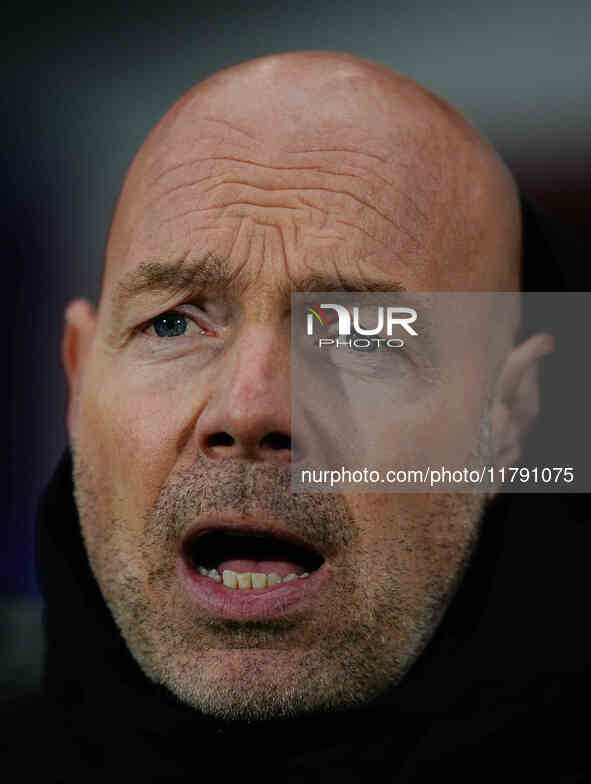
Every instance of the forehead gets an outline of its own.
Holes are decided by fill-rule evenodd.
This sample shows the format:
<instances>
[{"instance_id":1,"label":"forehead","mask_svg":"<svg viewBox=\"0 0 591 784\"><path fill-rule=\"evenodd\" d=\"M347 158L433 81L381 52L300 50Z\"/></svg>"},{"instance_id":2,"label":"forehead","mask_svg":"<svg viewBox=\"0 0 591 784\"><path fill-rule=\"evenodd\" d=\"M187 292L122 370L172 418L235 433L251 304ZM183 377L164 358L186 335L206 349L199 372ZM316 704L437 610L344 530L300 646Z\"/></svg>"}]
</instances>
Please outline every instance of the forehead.
<instances>
[{"instance_id":1,"label":"forehead","mask_svg":"<svg viewBox=\"0 0 591 784\"><path fill-rule=\"evenodd\" d=\"M140 265L217 257L234 269L244 286L251 280L273 287L296 286L302 275L333 276L336 282L344 272L399 282L403 279L409 289L437 290L450 284L460 290L473 288L476 269L493 249L482 246L483 228L469 214L488 184L458 175L466 154L449 133L431 133L418 122L401 115L397 124L376 122L375 110L371 123L358 106L350 105L348 123L330 110L317 119L309 110L304 119L292 110L280 123L262 109L255 123L252 108L227 114L217 98L200 102L199 113L186 109L158 127L134 163L121 197L108 248L108 279L115 281Z\"/></svg>"}]
</instances>

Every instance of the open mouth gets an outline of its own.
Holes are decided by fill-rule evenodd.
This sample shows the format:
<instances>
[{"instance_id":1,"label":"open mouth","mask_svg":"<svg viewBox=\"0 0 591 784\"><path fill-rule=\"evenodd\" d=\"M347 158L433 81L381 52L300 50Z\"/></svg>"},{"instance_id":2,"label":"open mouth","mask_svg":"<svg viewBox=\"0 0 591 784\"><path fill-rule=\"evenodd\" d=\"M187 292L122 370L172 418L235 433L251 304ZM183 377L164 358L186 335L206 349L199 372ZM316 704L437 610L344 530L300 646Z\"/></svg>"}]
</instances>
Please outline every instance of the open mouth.
<instances>
[{"instance_id":1,"label":"open mouth","mask_svg":"<svg viewBox=\"0 0 591 784\"><path fill-rule=\"evenodd\" d=\"M253 531L225 529L216 529L202 532L186 540L183 550L184 559L190 569L204 577L235 590L261 590L298 579L304 580L323 565L324 559L322 555L311 548L265 533Z\"/></svg>"}]
</instances>

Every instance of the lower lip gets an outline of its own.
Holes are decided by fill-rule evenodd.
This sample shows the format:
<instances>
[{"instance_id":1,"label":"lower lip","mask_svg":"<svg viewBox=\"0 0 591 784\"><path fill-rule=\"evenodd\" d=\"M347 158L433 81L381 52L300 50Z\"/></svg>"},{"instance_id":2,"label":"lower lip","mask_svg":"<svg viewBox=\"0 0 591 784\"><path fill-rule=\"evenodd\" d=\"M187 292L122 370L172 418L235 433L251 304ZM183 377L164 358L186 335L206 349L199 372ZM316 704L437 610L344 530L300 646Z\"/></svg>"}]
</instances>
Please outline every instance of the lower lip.
<instances>
[{"instance_id":1,"label":"lower lip","mask_svg":"<svg viewBox=\"0 0 591 784\"><path fill-rule=\"evenodd\" d=\"M288 616L292 613L304 609L324 587L330 575L326 563L306 578L293 580L263 589L231 589L190 569L183 558L177 560L177 572L191 599L209 614L218 618L237 620L270 620Z\"/></svg>"}]
</instances>

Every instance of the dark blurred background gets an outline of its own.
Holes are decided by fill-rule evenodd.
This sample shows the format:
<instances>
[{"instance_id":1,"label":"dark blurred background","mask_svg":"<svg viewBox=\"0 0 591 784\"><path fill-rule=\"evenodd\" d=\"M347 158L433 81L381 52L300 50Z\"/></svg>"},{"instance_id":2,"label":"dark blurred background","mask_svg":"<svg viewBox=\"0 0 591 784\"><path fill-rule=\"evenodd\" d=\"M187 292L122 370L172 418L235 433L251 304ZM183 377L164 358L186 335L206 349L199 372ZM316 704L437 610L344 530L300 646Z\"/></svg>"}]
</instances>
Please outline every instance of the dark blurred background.
<instances>
[{"instance_id":1,"label":"dark blurred background","mask_svg":"<svg viewBox=\"0 0 591 784\"><path fill-rule=\"evenodd\" d=\"M0 129L3 181L4 300L7 310L8 383L3 385L8 426L5 470L7 510L0 526L0 692L20 693L36 686L42 647L39 622L41 602L34 569L33 537L36 502L66 443L64 423L65 387L60 366L59 349L65 303L77 295L97 300L105 235L120 184L134 153L156 121L183 92L213 71L257 56L300 49L337 49L373 59L416 79L457 107L491 140L533 198L587 243L591 237L588 209L591 195L591 4L578 0L551 2L439 0L366 0L298 2L216 0L189 4L145 2L131 8L100 3L93 10L80 3L67 8L27 3L5 7L3 14L3 115Z\"/></svg>"}]
</instances>

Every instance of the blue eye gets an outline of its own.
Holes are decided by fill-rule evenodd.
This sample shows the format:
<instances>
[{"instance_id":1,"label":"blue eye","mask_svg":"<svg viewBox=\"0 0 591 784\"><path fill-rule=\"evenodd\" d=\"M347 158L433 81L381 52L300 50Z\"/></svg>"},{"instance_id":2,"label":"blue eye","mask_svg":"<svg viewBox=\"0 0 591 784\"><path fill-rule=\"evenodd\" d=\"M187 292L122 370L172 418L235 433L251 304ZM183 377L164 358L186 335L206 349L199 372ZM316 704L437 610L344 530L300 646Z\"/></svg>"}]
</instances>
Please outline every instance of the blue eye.
<instances>
[{"instance_id":1,"label":"blue eye","mask_svg":"<svg viewBox=\"0 0 591 784\"><path fill-rule=\"evenodd\" d=\"M158 336L163 338L176 337L183 335L186 331L188 326L188 318L182 314L174 312L169 312L160 315L153 320L153 324L155 331Z\"/></svg>"}]
</instances>

